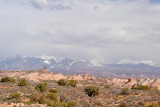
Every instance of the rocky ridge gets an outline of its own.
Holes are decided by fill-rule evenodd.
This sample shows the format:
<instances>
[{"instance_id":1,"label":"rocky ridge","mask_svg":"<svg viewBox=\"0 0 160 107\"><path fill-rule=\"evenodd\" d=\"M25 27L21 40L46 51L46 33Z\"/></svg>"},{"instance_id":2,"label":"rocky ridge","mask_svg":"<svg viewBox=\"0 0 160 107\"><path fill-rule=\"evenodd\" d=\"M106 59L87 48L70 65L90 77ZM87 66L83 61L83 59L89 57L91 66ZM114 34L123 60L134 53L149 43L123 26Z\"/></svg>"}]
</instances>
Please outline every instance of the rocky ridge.
<instances>
[{"instance_id":1,"label":"rocky ridge","mask_svg":"<svg viewBox=\"0 0 160 107\"><path fill-rule=\"evenodd\" d=\"M130 88L128 89L134 88L134 87L143 85L144 87L146 85L154 89L156 89L160 90L160 79L134 79L136 78L122 79L114 78L108 79L108 78L104 80L107 82L107 83L116 87L125 88Z\"/></svg>"},{"instance_id":2,"label":"rocky ridge","mask_svg":"<svg viewBox=\"0 0 160 107\"><path fill-rule=\"evenodd\" d=\"M122 88L128 88L130 89L134 87L142 85L146 85L152 88L160 90L160 79L139 79L131 78L127 79L111 78L97 78L91 75L87 74L83 75L75 74L67 76L62 75L64 74L58 73L54 73L46 69L39 69L41 70L25 71L0 71L0 78L5 77L3 76L8 76L16 78L25 78L31 81L37 81L35 82L44 81L49 81L56 80L56 81L60 79L73 80L87 80L91 81L102 82L102 81L106 83L115 87Z\"/></svg>"},{"instance_id":3,"label":"rocky ridge","mask_svg":"<svg viewBox=\"0 0 160 107\"><path fill-rule=\"evenodd\" d=\"M77 75L64 76L63 74L59 73L54 73L46 69L38 69L40 70L26 71L0 71L0 78L7 76L17 78L25 78L29 80L30 81L37 81L35 82L44 81L49 81L62 79L71 80L95 80L97 79L93 76L88 74L83 75L75 74Z\"/></svg>"}]
</instances>

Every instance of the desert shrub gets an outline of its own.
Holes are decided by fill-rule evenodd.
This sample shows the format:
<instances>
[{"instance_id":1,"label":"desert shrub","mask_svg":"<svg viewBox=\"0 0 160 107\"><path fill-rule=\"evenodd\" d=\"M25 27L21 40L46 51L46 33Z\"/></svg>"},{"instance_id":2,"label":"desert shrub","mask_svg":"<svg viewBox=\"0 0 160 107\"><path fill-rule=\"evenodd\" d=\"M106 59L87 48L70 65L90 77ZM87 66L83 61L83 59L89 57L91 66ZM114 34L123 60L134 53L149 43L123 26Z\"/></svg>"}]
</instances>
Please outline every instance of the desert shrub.
<instances>
[{"instance_id":1,"label":"desert shrub","mask_svg":"<svg viewBox=\"0 0 160 107\"><path fill-rule=\"evenodd\" d=\"M76 80L70 80L68 84L69 86L76 87L78 81Z\"/></svg>"},{"instance_id":2,"label":"desert shrub","mask_svg":"<svg viewBox=\"0 0 160 107\"><path fill-rule=\"evenodd\" d=\"M29 86L30 85L29 81L24 78L22 79L20 79L18 85L19 86Z\"/></svg>"},{"instance_id":3,"label":"desert shrub","mask_svg":"<svg viewBox=\"0 0 160 107\"><path fill-rule=\"evenodd\" d=\"M67 107L77 107L75 102L73 101L69 101L71 102L67 102Z\"/></svg>"},{"instance_id":4,"label":"desert shrub","mask_svg":"<svg viewBox=\"0 0 160 107\"><path fill-rule=\"evenodd\" d=\"M30 100L30 102L34 102L32 103L38 102L38 94L34 94L36 93L32 94L29 96Z\"/></svg>"},{"instance_id":5,"label":"desert shrub","mask_svg":"<svg viewBox=\"0 0 160 107\"><path fill-rule=\"evenodd\" d=\"M43 92L47 91L48 85L47 83L40 83L34 88L37 90L41 92Z\"/></svg>"},{"instance_id":6,"label":"desert shrub","mask_svg":"<svg viewBox=\"0 0 160 107\"><path fill-rule=\"evenodd\" d=\"M33 103L30 101L26 101L28 102L24 102L23 104L30 105Z\"/></svg>"},{"instance_id":7,"label":"desert shrub","mask_svg":"<svg viewBox=\"0 0 160 107\"><path fill-rule=\"evenodd\" d=\"M39 104L45 104L46 103L46 99L44 95L42 93L40 96L39 94L38 100Z\"/></svg>"},{"instance_id":8,"label":"desert shrub","mask_svg":"<svg viewBox=\"0 0 160 107\"><path fill-rule=\"evenodd\" d=\"M47 94L47 98L51 100L57 101L57 95L54 93L51 92Z\"/></svg>"},{"instance_id":9,"label":"desert shrub","mask_svg":"<svg viewBox=\"0 0 160 107\"><path fill-rule=\"evenodd\" d=\"M150 90L151 88L147 85L140 85L135 87L131 88L133 89L138 90Z\"/></svg>"},{"instance_id":10,"label":"desert shrub","mask_svg":"<svg viewBox=\"0 0 160 107\"><path fill-rule=\"evenodd\" d=\"M5 78L4 76L1 80L1 82L13 82L17 81L13 78L6 76Z\"/></svg>"},{"instance_id":11,"label":"desert shrub","mask_svg":"<svg viewBox=\"0 0 160 107\"><path fill-rule=\"evenodd\" d=\"M40 104L45 104L46 102L46 98L44 94L38 94L40 95L36 94L32 94L30 97L30 102L36 103L37 102Z\"/></svg>"},{"instance_id":12,"label":"desert shrub","mask_svg":"<svg viewBox=\"0 0 160 107\"><path fill-rule=\"evenodd\" d=\"M16 103L21 101L22 97L21 99L21 94L19 93L10 93L8 99L10 100L14 99L12 100L15 100Z\"/></svg>"},{"instance_id":13,"label":"desert shrub","mask_svg":"<svg viewBox=\"0 0 160 107\"><path fill-rule=\"evenodd\" d=\"M63 102L67 101L68 99L63 95L60 96L60 101Z\"/></svg>"},{"instance_id":14,"label":"desert shrub","mask_svg":"<svg viewBox=\"0 0 160 107\"><path fill-rule=\"evenodd\" d=\"M144 106L146 104L143 102L139 102L137 103L141 106Z\"/></svg>"},{"instance_id":15,"label":"desert shrub","mask_svg":"<svg viewBox=\"0 0 160 107\"><path fill-rule=\"evenodd\" d=\"M66 102L62 102L56 101L56 102L49 100L47 103L48 106L51 107L68 107L67 103Z\"/></svg>"},{"instance_id":16,"label":"desert shrub","mask_svg":"<svg viewBox=\"0 0 160 107\"><path fill-rule=\"evenodd\" d=\"M84 89L86 93L89 97L94 97L94 96L99 94L99 88L95 86L88 86L84 88Z\"/></svg>"},{"instance_id":17,"label":"desert shrub","mask_svg":"<svg viewBox=\"0 0 160 107\"><path fill-rule=\"evenodd\" d=\"M159 107L160 107L160 100L158 103Z\"/></svg>"},{"instance_id":18,"label":"desert shrub","mask_svg":"<svg viewBox=\"0 0 160 107\"><path fill-rule=\"evenodd\" d=\"M61 86L64 86L68 83L63 79L61 79L56 83Z\"/></svg>"},{"instance_id":19,"label":"desert shrub","mask_svg":"<svg viewBox=\"0 0 160 107\"><path fill-rule=\"evenodd\" d=\"M122 88L121 94L124 95L129 95L130 93L129 94L129 89L128 88L124 88L123 90Z\"/></svg>"},{"instance_id":20,"label":"desert shrub","mask_svg":"<svg viewBox=\"0 0 160 107\"><path fill-rule=\"evenodd\" d=\"M119 104L118 107L128 107L130 106L126 103L121 103L123 104Z\"/></svg>"},{"instance_id":21,"label":"desert shrub","mask_svg":"<svg viewBox=\"0 0 160 107\"><path fill-rule=\"evenodd\" d=\"M55 89L50 89L49 92L56 93L57 93L57 90Z\"/></svg>"},{"instance_id":22,"label":"desert shrub","mask_svg":"<svg viewBox=\"0 0 160 107\"><path fill-rule=\"evenodd\" d=\"M152 103L151 105L144 106L147 107L154 107Z\"/></svg>"}]
</instances>

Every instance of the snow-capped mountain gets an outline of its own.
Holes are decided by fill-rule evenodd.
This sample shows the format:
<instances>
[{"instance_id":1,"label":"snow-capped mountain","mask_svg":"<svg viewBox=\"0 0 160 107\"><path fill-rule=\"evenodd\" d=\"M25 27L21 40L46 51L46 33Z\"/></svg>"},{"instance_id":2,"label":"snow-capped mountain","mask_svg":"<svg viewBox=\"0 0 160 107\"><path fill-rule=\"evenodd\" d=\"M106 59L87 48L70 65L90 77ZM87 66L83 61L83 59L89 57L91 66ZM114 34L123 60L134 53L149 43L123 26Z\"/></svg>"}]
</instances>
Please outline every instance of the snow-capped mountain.
<instances>
[{"instance_id":1,"label":"snow-capped mountain","mask_svg":"<svg viewBox=\"0 0 160 107\"><path fill-rule=\"evenodd\" d=\"M96 60L87 61L85 60L76 60L72 58L59 58L52 56L48 56L42 55L44 56L39 56L35 57L27 56L24 57L20 56L15 56L7 58L4 60L0 62L0 69L3 70L28 70L37 69L41 69L46 65L49 70L60 70L64 69L63 70L67 69L68 70L72 68L76 69L74 68L78 67L83 68L84 66L91 67L89 66L95 67L99 67L103 65L101 63Z\"/></svg>"},{"instance_id":2,"label":"snow-capped mountain","mask_svg":"<svg viewBox=\"0 0 160 107\"><path fill-rule=\"evenodd\" d=\"M140 61L128 59L123 59L120 61L116 63L119 64L127 64L134 65L143 64L156 67L160 67L160 65L150 60L142 60Z\"/></svg>"},{"instance_id":3,"label":"snow-capped mountain","mask_svg":"<svg viewBox=\"0 0 160 107\"><path fill-rule=\"evenodd\" d=\"M89 61L89 66L102 66L102 64L98 63L100 62L95 59Z\"/></svg>"},{"instance_id":4,"label":"snow-capped mountain","mask_svg":"<svg viewBox=\"0 0 160 107\"><path fill-rule=\"evenodd\" d=\"M30 56L26 56L24 57L20 56L16 56L10 57L0 61L0 70L30 70L43 69L46 65L48 70L58 73L69 74L83 74L87 73L98 77L102 77L111 76L116 77L120 75L124 74L128 76L129 75L135 76L136 78L140 75L148 75L152 77L154 76L152 75L159 76L160 74L160 67L154 62L149 60L137 61L132 60L128 59L124 59L114 64L105 64L107 65L102 64L98 61L94 59L92 60L78 60L71 58L59 58L52 56L48 56L42 55L44 56L35 56L37 57Z\"/></svg>"}]
</instances>

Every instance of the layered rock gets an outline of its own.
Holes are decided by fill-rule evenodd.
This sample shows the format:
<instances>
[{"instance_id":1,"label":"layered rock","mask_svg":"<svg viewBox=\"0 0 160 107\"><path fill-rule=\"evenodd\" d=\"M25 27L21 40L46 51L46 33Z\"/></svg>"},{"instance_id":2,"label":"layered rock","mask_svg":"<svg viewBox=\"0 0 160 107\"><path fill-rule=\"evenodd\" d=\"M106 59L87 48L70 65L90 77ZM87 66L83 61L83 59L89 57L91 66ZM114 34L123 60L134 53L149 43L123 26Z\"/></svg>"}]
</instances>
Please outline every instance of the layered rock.
<instances>
[{"instance_id":1,"label":"layered rock","mask_svg":"<svg viewBox=\"0 0 160 107\"><path fill-rule=\"evenodd\" d=\"M146 85L152 88L160 90L160 79L137 79L133 78L125 79L111 78L113 79L107 79L106 81L109 85L113 85L113 86L121 88L129 88L130 89L136 86L145 85Z\"/></svg>"},{"instance_id":2,"label":"layered rock","mask_svg":"<svg viewBox=\"0 0 160 107\"><path fill-rule=\"evenodd\" d=\"M16 78L25 78L31 81L38 81L36 82L41 81L50 81L55 80L64 79L73 80L71 79L76 80L95 80L97 79L93 76L86 74L83 76L79 75L65 76L60 73L54 73L46 69L42 70L44 69L40 70L30 71L1 71L0 73L0 77L8 76Z\"/></svg>"},{"instance_id":3,"label":"layered rock","mask_svg":"<svg viewBox=\"0 0 160 107\"><path fill-rule=\"evenodd\" d=\"M152 88L154 88L160 90L160 79L155 79L150 86Z\"/></svg>"},{"instance_id":4,"label":"layered rock","mask_svg":"<svg viewBox=\"0 0 160 107\"><path fill-rule=\"evenodd\" d=\"M88 74L82 75L84 76L77 74L73 74L75 75L68 76L67 79L70 80L95 80L97 79L93 76Z\"/></svg>"},{"instance_id":5,"label":"layered rock","mask_svg":"<svg viewBox=\"0 0 160 107\"><path fill-rule=\"evenodd\" d=\"M130 89L134 87L137 83L137 80L133 78L132 78L128 79L128 80L125 84L124 86Z\"/></svg>"}]
</instances>

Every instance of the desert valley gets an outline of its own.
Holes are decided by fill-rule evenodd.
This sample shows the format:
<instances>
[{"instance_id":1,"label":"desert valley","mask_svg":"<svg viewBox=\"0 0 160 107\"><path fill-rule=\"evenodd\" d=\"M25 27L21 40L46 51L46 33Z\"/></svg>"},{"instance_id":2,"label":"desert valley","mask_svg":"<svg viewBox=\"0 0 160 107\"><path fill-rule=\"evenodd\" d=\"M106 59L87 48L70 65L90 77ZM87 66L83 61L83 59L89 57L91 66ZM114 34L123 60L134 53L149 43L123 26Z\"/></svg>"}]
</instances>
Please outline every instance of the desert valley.
<instances>
[{"instance_id":1,"label":"desert valley","mask_svg":"<svg viewBox=\"0 0 160 107\"><path fill-rule=\"evenodd\" d=\"M156 107L160 106L160 79L140 79L130 78L126 79L112 78L107 77L105 78L97 78L91 75L87 74L83 75L75 74L66 76L60 73L54 73L46 69L38 69L40 70L24 71L0 71L0 76L1 80L0 85L0 106L3 107Z\"/></svg>"}]
</instances>

